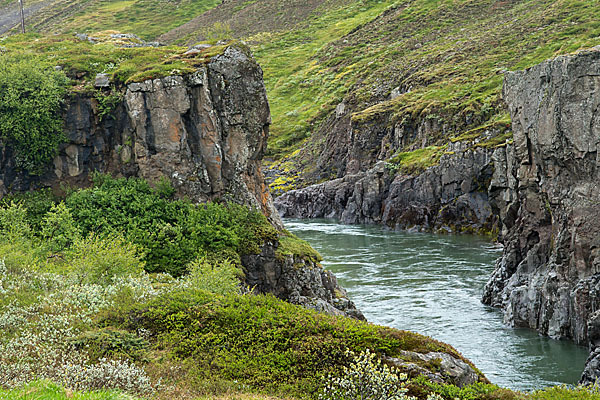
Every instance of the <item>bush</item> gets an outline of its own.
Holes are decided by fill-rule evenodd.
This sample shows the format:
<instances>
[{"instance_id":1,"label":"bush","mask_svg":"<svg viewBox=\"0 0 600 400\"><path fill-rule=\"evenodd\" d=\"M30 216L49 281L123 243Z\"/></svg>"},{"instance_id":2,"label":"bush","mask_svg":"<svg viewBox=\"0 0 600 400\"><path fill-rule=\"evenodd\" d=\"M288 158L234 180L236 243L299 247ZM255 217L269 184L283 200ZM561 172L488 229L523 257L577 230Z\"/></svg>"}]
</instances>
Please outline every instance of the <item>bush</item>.
<instances>
[{"instance_id":1,"label":"bush","mask_svg":"<svg viewBox=\"0 0 600 400\"><path fill-rule=\"evenodd\" d=\"M81 238L81 232L77 226L69 210L62 201L57 205L53 205L48 213L43 218L41 226L41 237L47 241L47 245L51 250L58 251L65 249L71 245L75 241Z\"/></svg>"},{"instance_id":2,"label":"bush","mask_svg":"<svg viewBox=\"0 0 600 400\"><path fill-rule=\"evenodd\" d=\"M27 210L22 204L16 204L11 202L11 204L6 207L0 208L0 231L9 240L19 238L28 237L31 233L31 228L28 222Z\"/></svg>"},{"instance_id":3,"label":"bush","mask_svg":"<svg viewBox=\"0 0 600 400\"><path fill-rule=\"evenodd\" d=\"M192 287L199 290L205 290L209 292L222 295L227 294L239 293L239 289L240 281L238 277L241 272L235 265L228 260L217 262L210 262L205 255L198 258L188 266L189 274L187 279Z\"/></svg>"},{"instance_id":4,"label":"bush","mask_svg":"<svg viewBox=\"0 0 600 400\"><path fill-rule=\"evenodd\" d=\"M69 257L68 262L76 279L80 285L85 283L105 285L112 283L115 278L140 274L143 270L142 254L138 246L130 243L121 237L117 236L110 236L103 238L91 233L89 236L84 239L76 240L69 252Z\"/></svg>"},{"instance_id":5,"label":"bush","mask_svg":"<svg viewBox=\"0 0 600 400\"><path fill-rule=\"evenodd\" d=\"M320 389L321 376L338 376L349 361L345 353L347 348L357 353L368 349L394 357L400 355L400 350L427 352L432 351L443 351L460 356L449 346L418 334L381 327L352 319L321 314L277 299L270 295L218 295L190 287L180 287L144 303L133 304L104 315L103 324L136 332L141 328L148 331L157 348L168 350L172 357L194 367L190 378L202 381L236 381L263 391L275 391L303 398L308 394L315 397Z\"/></svg>"},{"instance_id":6,"label":"bush","mask_svg":"<svg viewBox=\"0 0 600 400\"><path fill-rule=\"evenodd\" d=\"M353 359L349 367L344 367L342 375L338 377L328 376L326 382L323 392L319 397L320 400L350 400L359 399L382 400L407 400L412 398L406 396L407 389L405 388L406 374L401 374L394 369L382 364L375 354L366 349L358 355L348 350L347 355Z\"/></svg>"},{"instance_id":7,"label":"bush","mask_svg":"<svg viewBox=\"0 0 600 400\"><path fill-rule=\"evenodd\" d=\"M125 179L114 179L105 175L97 175L94 179L95 187L71 193L65 201L83 235L95 232L103 235L119 233L129 240L145 250L146 268L148 272L166 272L178 277L186 272L186 266L201 254L220 255L221 261L228 258L237 263L241 254L258 253L261 245L265 240L277 240L277 232L267 221L263 215L246 207L234 204L223 205L214 203L196 205L180 200L170 201L162 197L169 194L165 188L155 190L144 180L135 178Z\"/></svg>"},{"instance_id":8,"label":"bush","mask_svg":"<svg viewBox=\"0 0 600 400\"><path fill-rule=\"evenodd\" d=\"M62 129L62 118L60 114L60 110L66 91L67 79L63 72L43 69L36 58L30 57L18 57L0 56L0 138L14 149L17 166L33 175L41 175L58 150L58 145L66 139Z\"/></svg>"}]
</instances>

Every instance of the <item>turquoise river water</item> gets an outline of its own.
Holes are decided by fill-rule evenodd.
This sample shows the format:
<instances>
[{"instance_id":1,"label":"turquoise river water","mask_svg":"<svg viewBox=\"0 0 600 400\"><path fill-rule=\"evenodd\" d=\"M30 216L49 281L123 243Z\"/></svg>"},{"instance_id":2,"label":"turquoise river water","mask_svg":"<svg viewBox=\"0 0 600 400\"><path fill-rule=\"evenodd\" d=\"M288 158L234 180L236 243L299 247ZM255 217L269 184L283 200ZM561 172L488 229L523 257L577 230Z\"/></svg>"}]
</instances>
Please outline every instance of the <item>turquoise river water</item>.
<instances>
[{"instance_id":1,"label":"turquoise river water","mask_svg":"<svg viewBox=\"0 0 600 400\"><path fill-rule=\"evenodd\" d=\"M323 255L325 267L335 273L341 285L346 288L352 300L371 322L424 334L452 345L473 362L493 383L516 390L530 390L563 383L574 384L580 377L588 350L569 342L552 340L526 329L513 329L504 325L501 312L482 304L480 300L483 288L492 272L495 260L501 255L501 247L481 237L466 235L440 235L389 231L377 226L350 226L324 220L288 220L284 221L287 229L308 242Z\"/></svg>"}]
</instances>

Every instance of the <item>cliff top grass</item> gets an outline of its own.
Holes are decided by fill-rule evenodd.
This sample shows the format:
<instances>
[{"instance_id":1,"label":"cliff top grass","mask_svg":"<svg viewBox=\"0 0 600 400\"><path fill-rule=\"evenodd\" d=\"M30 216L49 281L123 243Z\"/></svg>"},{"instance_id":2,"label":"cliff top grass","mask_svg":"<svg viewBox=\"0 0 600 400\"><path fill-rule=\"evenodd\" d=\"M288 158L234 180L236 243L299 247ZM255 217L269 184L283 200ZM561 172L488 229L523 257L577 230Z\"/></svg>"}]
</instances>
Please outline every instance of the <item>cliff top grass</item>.
<instances>
[{"instance_id":1,"label":"cliff top grass","mask_svg":"<svg viewBox=\"0 0 600 400\"><path fill-rule=\"evenodd\" d=\"M126 47L140 44L136 38L122 38L117 31L102 31L89 36L92 41L78 38L72 35L53 35L45 36L33 33L8 36L0 39L0 57L11 59L29 59L48 68L60 67L73 81L74 88L89 88L98 73L107 73L114 84L124 84L167 76L184 74L193 72L201 65L207 63L213 57L224 52L229 45L212 46L196 54L184 54L189 48L178 46L142 47Z\"/></svg>"}]
</instances>

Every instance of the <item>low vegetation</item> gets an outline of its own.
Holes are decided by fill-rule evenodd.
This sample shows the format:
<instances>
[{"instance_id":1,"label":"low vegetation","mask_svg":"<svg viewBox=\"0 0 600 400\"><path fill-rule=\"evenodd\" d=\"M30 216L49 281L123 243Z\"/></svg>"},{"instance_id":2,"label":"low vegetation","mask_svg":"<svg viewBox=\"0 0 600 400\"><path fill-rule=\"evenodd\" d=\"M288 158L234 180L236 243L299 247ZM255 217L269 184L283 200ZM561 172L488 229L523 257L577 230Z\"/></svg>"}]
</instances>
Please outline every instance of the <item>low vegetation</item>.
<instances>
[{"instance_id":1,"label":"low vegetation","mask_svg":"<svg viewBox=\"0 0 600 400\"><path fill-rule=\"evenodd\" d=\"M223 45L210 47L197 54L184 54L189 48L180 46L142 47L128 47L136 44L136 38L121 38L120 33L116 31L103 31L90 35L91 40L77 38L73 35L60 35L44 36L33 33L22 35L16 35L0 38L0 58L7 64L12 60L18 59L23 63L28 63L47 70L61 69L71 80L71 90L94 92L93 83L98 73L107 73L114 86L177 74L189 73L195 71L197 67L207 62L214 56L223 52L227 46Z\"/></svg>"},{"instance_id":2,"label":"low vegetation","mask_svg":"<svg viewBox=\"0 0 600 400\"><path fill-rule=\"evenodd\" d=\"M69 190L60 199L47 190L3 198L0 214L0 395L10 398L89 399L201 399L210 398L277 399L346 398L338 383L350 382L357 366L366 363L391 375L385 380L403 384L397 396L412 396L419 399L523 399L528 397L483 382L460 389L452 385L435 384L422 377L406 378L401 371L377 366L380 354L401 357L401 350L422 352L443 351L462 358L452 347L424 336L343 317L322 314L281 301L270 295L257 295L240 283L243 269L238 261L240 253L257 251L261 240L280 241L286 253L319 261L317 253L294 236L275 232L262 215L235 205L208 204L197 206L167 197L172 193L164 183L155 189L141 179L115 179L99 174L90 189ZM554 389L529 395L535 399L558 398L595 399L593 389ZM168 224L175 236L157 235ZM140 229L148 233L141 238Z\"/></svg>"}]
</instances>

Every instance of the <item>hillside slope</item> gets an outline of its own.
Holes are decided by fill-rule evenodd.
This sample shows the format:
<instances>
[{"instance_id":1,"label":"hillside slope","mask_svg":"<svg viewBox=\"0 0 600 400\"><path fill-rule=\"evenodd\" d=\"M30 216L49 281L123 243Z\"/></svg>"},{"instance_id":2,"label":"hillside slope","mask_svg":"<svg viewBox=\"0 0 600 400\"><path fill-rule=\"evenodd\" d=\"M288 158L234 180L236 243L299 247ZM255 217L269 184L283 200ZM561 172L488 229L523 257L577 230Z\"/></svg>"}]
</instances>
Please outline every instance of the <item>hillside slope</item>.
<instances>
[{"instance_id":1,"label":"hillside slope","mask_svg":"<svg viewBox=\"0 0 600 400\"><path fill-rule=\"evenodd\" d=\"M168 31L186 22L219 4L220 0L41 0L25 0L25 6L31 10L26 21L26 27L28 31L37 31L49 33L90 33L101 30L114 30L123 32L134 33L146 40L154 39L159 35ZM18 11L18 3L14 1L4 0L0 3L0 10L5 7L1 14L15 13L11 23L3 24L0 16L0 34L19 23Z\"/></svg>"}]
</instances>

